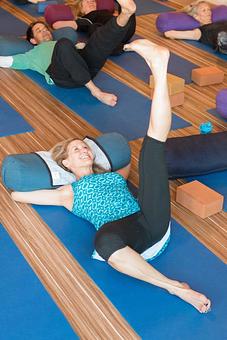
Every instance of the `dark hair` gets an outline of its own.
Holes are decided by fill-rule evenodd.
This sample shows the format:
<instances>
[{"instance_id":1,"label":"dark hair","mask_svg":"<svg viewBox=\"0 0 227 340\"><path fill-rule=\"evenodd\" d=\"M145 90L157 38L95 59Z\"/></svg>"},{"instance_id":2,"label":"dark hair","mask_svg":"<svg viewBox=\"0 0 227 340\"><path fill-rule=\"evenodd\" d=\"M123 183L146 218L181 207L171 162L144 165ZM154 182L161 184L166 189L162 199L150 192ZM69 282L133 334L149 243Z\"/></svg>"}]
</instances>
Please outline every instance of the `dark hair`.
<instances>
[{"instance_id":1,"label":"dark hair","mask_svg":"<svg viewBox=\"0 0 227 340\"><path fill-rule=\"evenodd\" d=\"M45 22L40 20L41 21L36 21L31 23L28 27L27 31L26 32L26 40L31 43L31 41L30 40L34 38L33 29L33 28L36 24L40 24L39 23L44 25L47 29L48 27L48 26Z\"/></svg>"}]
</instances>

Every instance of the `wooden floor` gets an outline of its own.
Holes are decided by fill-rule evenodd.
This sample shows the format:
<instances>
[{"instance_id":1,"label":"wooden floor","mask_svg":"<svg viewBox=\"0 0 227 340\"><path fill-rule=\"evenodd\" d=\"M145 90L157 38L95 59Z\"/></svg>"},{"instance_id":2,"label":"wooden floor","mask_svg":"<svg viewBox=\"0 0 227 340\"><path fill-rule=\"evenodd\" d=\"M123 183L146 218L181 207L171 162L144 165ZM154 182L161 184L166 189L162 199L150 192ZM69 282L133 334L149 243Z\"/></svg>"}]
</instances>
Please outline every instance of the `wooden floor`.
<instances>
[{"instance_id":1,"label":"wooden floor","mask_svg":"<svg viewBox=\"0 0 227 340\"><path fill-rule=\"evenodd\" d=\"M15 203L11 200L9 192L0 183L1 201L0 215L2 223L44 285L63 312L77 334L83 339L135 339L139 338L127 323L56 237L36 213L29 205ZM34 128L34 132L15 135L0 139L0 162L7 155L13 153L23 153L49 149L57 142L65 138L76 136L81 137L87 134L94 136L100 135L97 130L47 93L37 85L17 71L0 69L0 78L1 82L0 95L25 118ZM200 66L215 65L225 72L224 84L209 86L202 88L192 84L185 86L185 102L183 106L176 107L173 112L188 121L193 125L187 128L171 132L170 136L184 136L199 133L198 126L203 122L208 120L212 122L215 132L227 130L226 123L206 113L207 108L215 107L215 95L218 90L227 86L227 78L226 63L207 53L197 49L180 41L172 41L165 39L156 32L155 25L156 14L138 17L137 24L137 34L168 47L171 51ZM204 220L192 214L175 202L176 187L183 182L179 180L170 182L172 203L172 216L223 261L227 264L227 214L222 212ZM120 80L137 91L149 97L149 89L147 85L111 62L107 62L104 68L105 72ZM137 140L130 143L132 148L132 170L130 179L135 185L138 181L137 168L137 163L141 140ZM0 6L27 23L31 22L33 18L4 0L2 0ZM178 9L180 5L169 2L169 4Z\"/></svg>"}]
</instances>

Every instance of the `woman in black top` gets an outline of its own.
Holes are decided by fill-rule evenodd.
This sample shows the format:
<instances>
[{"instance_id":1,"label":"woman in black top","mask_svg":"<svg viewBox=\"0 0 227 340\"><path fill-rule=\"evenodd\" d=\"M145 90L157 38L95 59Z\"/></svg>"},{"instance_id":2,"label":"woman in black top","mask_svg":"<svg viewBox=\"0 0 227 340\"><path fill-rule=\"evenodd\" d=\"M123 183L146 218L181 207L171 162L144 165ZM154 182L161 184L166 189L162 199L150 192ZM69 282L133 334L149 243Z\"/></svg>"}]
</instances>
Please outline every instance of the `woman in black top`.
<instances>
[{"instance_id":1,"label":"woman in black top","mask_svg":"<svg viewBox=\"0 0 227 340\"><path fill-rule=\"evenodd\" d=\"M53 24L53 28L56 29L64 27L71 27L79 32L83 32L87 33L88 37L92 35L97 28L106 24L110 20L111 20L114 15L108 10L97 10L97 5L95 0L77 0L69 3L75 17L75 20L65 21L58 21ZM122 41L113 52L112 55L116 55L122 53L124 44L128 42L131 38L135 32L136 24L135 14L130 19L128 29ZM85 46L82 43L81 47Z\"/></svg>"},{"instance_id":2,"label":"woman in black top","mask_svg":"<svg viewBox=\"0 0 227 340\"><path fill-rule=\"evenodd\" d=\"M208 2L204 1L197 1L186 7L184 11L189 15L196 19L201 25L200 27L192 30L185 31L181 31L171 30L164 33L165 37L172 39L182 39L197 40L205 44L210 46L214 49L224 54L227 54L227 20L213 23L212 18L211 6Z\"/></svg>"}]
</instances>

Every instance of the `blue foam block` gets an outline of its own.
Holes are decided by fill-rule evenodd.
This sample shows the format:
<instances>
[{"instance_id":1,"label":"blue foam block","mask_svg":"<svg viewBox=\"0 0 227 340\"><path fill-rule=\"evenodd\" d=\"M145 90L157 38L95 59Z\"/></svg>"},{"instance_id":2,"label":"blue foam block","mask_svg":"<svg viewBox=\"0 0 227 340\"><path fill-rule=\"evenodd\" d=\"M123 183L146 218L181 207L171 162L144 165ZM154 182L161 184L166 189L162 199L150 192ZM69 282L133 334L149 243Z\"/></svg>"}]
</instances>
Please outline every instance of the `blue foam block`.
<instances>
[{"instance_id":1,"label":"blue foam block","mask_svg":"<svg viewBox=\"0 0 227 340\"><path fill-rule=\"evenodd\" d=\"M0 224L0 247L1 251L0 256L0 295L1 307L0 311L1 339L24 340L48 340L52 339L59 340L65 339L70 340L78 339L63 315L46 291L17 248L12 241L5 230Z\"/></svg>"},{"instance_id":2,"label":"blue foam block","mask_svg":"<svg viewBox=\"0 0 227 340\"><path fill-rule=\"evenodd\" d=\"M135 76L147 83L149 83L150 70L148 66L144 65L144 61L137 53L133 52L122 53L120 56L111 56L109 59L127 71L131 73ZM198 65L194 64L179 56L175 54L171 53L168 68L168 72L184 79L186 84L192 83L191 77L191 73L194 68L198 68ZM134 36L132 40L137 39L142 37Z\"/></svg>"},{"instance_id":3,"label":"blue foam block","mask_svg":"<svg viewBox=\"0 0 227 340\"><path fill-rule=\"evenodd\" d=\"M216 57L221 59L227 61L227 55L223 54L219 52L215 52L213 48L198 41L188 40L184 40L184 42L189 44L195 47L205 51L212 54Z\"/></svg>"},{"instance_id":4,"label":"blue foam block","mask_svg":"<svg viewBox=\"0 0 227 340\"><path fill-rule=\"evenodd\" d=\"M118 97L118 104L114 107L110 107L100 102L90 94L86 88L67 89L48 85L43 77L37 73L32 71L23 72L31 78L50 93L70 108L103 133L110 132L117 132L122 134L129 140L137 139L144 136L146 132L149 118L150 100L117 80L102 72L101 71L94 80L95 84L105 91L116 94ZM172 129L177 129L186 127L191 125L189 123L173 114Z\"/></svg>"},{"instance_id":5,"label":"blue foam block","mask_svg":"<svg viewBox=\"0 0 227 340\"><path fill-rule=\"evenodd\" d=\"M144 15L149 14L166 12L170 11L174 11L174 8L161 4L158 2L150 0L135 0L137 6L136 15Z\"/></svg>"},{"instance_id":6,"label":"blue foam block","mask_svg":"<svg viewBox=\"0 0 227 340\"><path fill-rule=\"evenodd\" d=\"M4 9L0 8L0 35L4 35L5 34L9 35L10 34L25 35L27 29L27 25L23 22L15 17ZM0 54L1 56L1 51Z\"/></svg>"},{"instance_id":7,"label":"blue foam block","mask_svg":"<svg viewBox=\"0 0 227 340\"><path fill-rule=\"evenodd\" d=\"M218 118L224 122L227 123L227 118L225 118L219 114L218 113L216 109L210 109L208 110L207 111L207 112Z\"/></svg>"},{"instance_id":8,"label":"blue foam block","mask_svg":"<svg viewBox=\"0 0 227 340\"><path fill-rule=\"evenodd\" d=\"M227 171L223 171L219 172L213 173L207 175L197 176L190 177L186 179L188 183L189 182L195 180L197 180L224 196L224 202L223 209L226 213L227 211Z\"/></svg>"},{"instance_id":9,"label":"blue foam block","mask_svg":"<svg viewBox=\"0 0 227 340\"><path fill-rule=\"evenodd\" d=\"M226 296L227 275L226 266L181 226L173 220L172 227L172 234L170 244L162 255L152 262L156 269L171 277L187 282L193 287L201 291L213 300L212 312L205 315L199 314L194 308L175 297L158 288L124 275L114 270L105 263L91 259L95 230L91 224L75 216L63 208L59 207L35 206L35 209L96 283L143 340L157 339L162 340L170 339L179 340L189 340L193 339L208 340L224 339L227 331L226 314L227 294Z\"/></svg>"},{"instance_id":10,"label":"blue foam block","mask_svg":"<svg viewBox=\"0 0 227 340\"><path fill-rule=\"evenodd\" d=\"M5 102L3 98L0 98L0 137L28 132L31 132L35 130L24 120L24 118L17 112L6 102Z\"/></svg>"},{"instance_id":11,"label":"blue foam block","mask_svg":"<svg viewBox=\"0 0 227 340\"><path fill-rule=\"evenodd\" d=\"M58 1L54 0L47 0L43 2L39 2L37 5L39 6L37 6L37 10L39 14L43 14L47 6L52 5L58 4Z\"/></svg>"},{"instance_id":12,"label":"blue foam block","mask_svg":"<svg viewBox=\"0 0 227 340\"><path fill-rule=\"evenodd\" d=\"M9 0L13 5L24 11L30 15L34 17L39 17L42 13L43 15L45 5L43 5L49 1L39 3L37 4L30 3L24 4L19 4L17 3L13 0ZM64 3L64 0L54 0L54 3L60 3ZM43 8L44 9L40 11L40 4L42 9ZM50 4L53 3L51 0L50 0Z\"/></svg>"}]
</instances>

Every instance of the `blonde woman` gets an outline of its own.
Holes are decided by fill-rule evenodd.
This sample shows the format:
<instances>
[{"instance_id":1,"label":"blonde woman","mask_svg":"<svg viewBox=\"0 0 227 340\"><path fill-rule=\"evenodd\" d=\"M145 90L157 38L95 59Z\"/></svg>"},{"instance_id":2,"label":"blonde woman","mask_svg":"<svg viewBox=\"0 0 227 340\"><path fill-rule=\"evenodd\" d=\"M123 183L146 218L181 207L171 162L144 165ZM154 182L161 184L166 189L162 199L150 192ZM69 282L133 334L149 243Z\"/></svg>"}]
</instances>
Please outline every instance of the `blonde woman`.
<instances>
[{"instance_id":1,"label":"blonde woman","mask_svg":"<svg viewBox=\"0 0 227 340\"><path fill-rule=\"evenodd\" d=\"M144 139L140 155L139 171L140 179L138 201L132 196L127 187L126 180L123 173L114 172L95 174L93 166L93 155L89 147L82 140L76 139L58 144L53 150L53 155L58 164L75 174L77 181L70 185L65 186L55 190L43 190L31 192L12 192L12 198L17 201L36 204L57 205L63 206L74 214L91 222L97 230L95 241L95 247L98 254L104 258L108 264L120 272L164 289L171 294L175 295L193 306L201 313L208 313L211 303L206 296L193 290L186 284L169 278L159 272L148 263L144 259L140 254L149 249L154 256L163 252L168 242L170 230L169 222L170 218L170 200L167 170L165 160L165 144L171 125L171 110L168 92L167 77L167 69L169 57L169 52L166 48L158 46L147 40L137 40L132 43L124 46L126 50L135 51L144 58L151 70L155 80L155 86L147 133Z\"/></svg>"},{"instance_id":2,"label":"blonde woman","mask_svg":"<svg viewBox=\"0 0 227 340\"><path fill-rule=\"evenodd\" d=\"M184 12L191 16L199 22L201 26L195 29L186 31L181 31L171 30L164 33L165 37L172 39L182 39L195 40L199 41L204 44L211 46L215 50L217 50L223 54L227 54L227 20L213 23L212 18L211 4L206 1L196 1L185 7Z\"/></svg>"},{"instance_id":3,"label":"blonde woman","mask_svg":"<svg viewBox=\"0 0 227 340\"><path fill-rule=\"evenodd\" d=\"M97 5L95 0L69 0L67 3L71 8L75 16L75 20L65 21L57 21L52 25L54 29L66 27L70 27L80 32L85 32L89 38L93 34L96 29L104 25L113 18L114 15L108 10L97 10ZM128 42L131 38L135 32L136 24L135 14L130 19L127 32L123 38L121 43L116 47L112 53L112 55L117 55L122 53L124 44ZM78 47L84 46L84 44L77 44Z\"/></svg>"}]
</instances>

